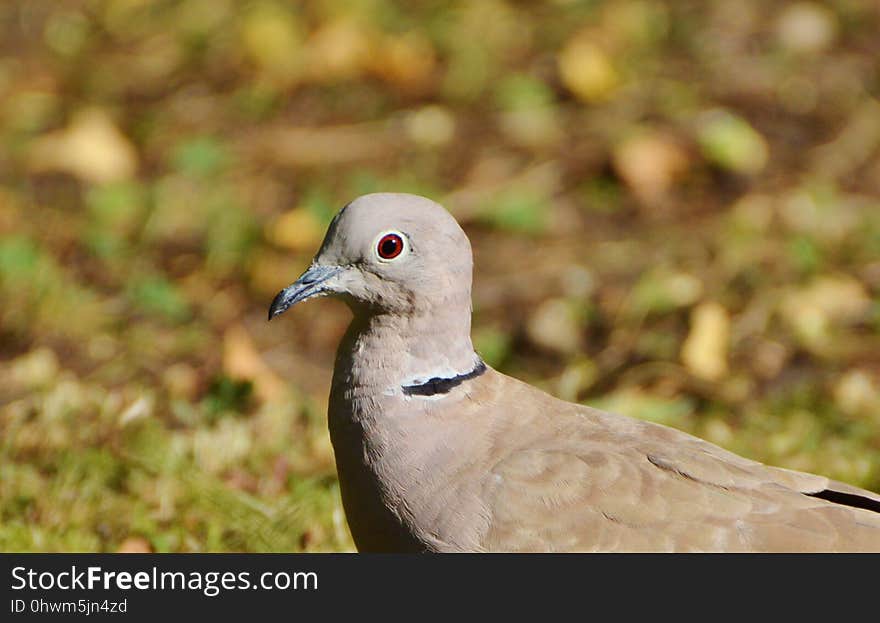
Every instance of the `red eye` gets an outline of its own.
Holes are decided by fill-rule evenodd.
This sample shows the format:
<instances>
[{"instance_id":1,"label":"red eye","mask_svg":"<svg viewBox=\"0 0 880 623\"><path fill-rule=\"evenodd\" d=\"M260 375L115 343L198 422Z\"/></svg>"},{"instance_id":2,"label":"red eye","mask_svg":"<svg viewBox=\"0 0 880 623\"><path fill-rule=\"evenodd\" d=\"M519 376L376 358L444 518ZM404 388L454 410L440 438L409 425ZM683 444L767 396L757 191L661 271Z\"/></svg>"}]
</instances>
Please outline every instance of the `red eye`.
<instances>
[{"instance_id":1,"label":"red eye","mask_svg":"<svg viewBox=\"0 0 880 623\"><path fill-rule=\"evenodd\" d=\"M390 260L396 258L402 252L404 245L402 238L396 234L390 233L383 236L379 241L377 247L377 253L381 258Z\"/></svg>"}]
</instances>

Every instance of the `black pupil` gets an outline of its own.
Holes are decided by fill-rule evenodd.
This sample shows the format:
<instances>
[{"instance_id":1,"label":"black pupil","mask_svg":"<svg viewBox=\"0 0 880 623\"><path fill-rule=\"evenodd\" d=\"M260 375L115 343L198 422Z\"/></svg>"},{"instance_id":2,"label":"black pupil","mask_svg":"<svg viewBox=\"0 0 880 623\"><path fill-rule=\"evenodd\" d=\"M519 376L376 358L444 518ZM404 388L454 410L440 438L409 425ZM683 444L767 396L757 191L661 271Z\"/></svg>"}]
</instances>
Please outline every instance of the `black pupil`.
<instances>
[{"instance_id":1,"label":"black pupil","mask_svg":"<svg viewBox=\"0 0 880 623\"><path fill-rule=\"evenodd\" d=\"M399 251L401 242L398 236L390 235L382 240L380 244L380 252L383 257L387 258L396 255Z\"/></svg>"}]
</instances>

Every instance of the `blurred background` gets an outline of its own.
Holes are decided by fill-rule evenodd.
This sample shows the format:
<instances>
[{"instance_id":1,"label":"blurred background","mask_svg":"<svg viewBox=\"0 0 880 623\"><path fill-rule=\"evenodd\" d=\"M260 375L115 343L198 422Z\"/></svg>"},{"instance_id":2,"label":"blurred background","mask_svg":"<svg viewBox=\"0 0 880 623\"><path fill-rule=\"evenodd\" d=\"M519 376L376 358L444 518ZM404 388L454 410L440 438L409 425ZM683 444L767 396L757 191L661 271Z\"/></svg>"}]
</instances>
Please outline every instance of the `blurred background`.
<instances>
[{"instance_id":1,"label":"blurred background","mask_svg":"<svg viewBox=\"0 0 880 623\"><path fill-rule=\"evenodd\" d=\"M335 211L358 194L379 190L418 192L446 204L471 236L475 252L474 334L479 351L490 364L562 397L684 429L751 458L880 490L880 11L877 1L651 0L437 1L30 0L0 3L0 551L351 551L338 491L325 414L334 350L350 316L343 304L323 298L267 324L271 298L307 265Z\"/></svg>"}]
</instances>

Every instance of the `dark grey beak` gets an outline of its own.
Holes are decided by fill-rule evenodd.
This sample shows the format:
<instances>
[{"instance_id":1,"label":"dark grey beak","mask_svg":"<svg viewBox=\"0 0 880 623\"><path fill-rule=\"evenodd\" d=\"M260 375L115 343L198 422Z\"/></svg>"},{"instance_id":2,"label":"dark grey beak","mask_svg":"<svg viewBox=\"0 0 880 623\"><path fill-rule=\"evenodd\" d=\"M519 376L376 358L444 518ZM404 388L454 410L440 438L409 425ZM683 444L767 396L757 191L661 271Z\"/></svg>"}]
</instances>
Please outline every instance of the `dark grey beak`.
<instances>
[{"instance_id":1,"label":"dark grey beak","mask_svg":"<svg viewBox=\"0 0 880 623\"><path fill-rule=\"evenodd\" d=\"M284 312L292 306L307 299L327 292L326 281L342 270L336 266L327 266L313 265L294 283L280 292L273 301L269 309L268 318L270 320Z\"/></svg>"}]
</instances>

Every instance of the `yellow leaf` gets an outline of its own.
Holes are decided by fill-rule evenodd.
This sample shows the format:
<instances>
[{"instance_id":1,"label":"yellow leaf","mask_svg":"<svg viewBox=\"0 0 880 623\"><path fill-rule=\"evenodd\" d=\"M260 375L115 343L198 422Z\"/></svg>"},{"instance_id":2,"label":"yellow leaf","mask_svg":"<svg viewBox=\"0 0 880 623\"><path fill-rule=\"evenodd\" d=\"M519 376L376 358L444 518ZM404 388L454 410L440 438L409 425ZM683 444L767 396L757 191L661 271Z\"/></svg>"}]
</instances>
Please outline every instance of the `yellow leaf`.
<instances>
[{"instance_id":1,"label":"yellow leaf","mask_svg":"<svg viewBox=\"0 0 880 623\"><path fill-rule=\"evenodd\" d=\"M611 98L620 85L619 75L605 52L585 34L580 34L570 40L559 54L558 61L560 76L565 86L584 102L591 103L604 101Z\"/></svg>"},{"instance_id":2,"label":"yellow leaf","mask_svg":"<svg viewBox=\"0 0 880 623\"><path fill-rule=\"evenodd\" d=\"M302 251L313 250L321 242L323 235L323 229L321 225L311 212L304 208L296 208L281 215L271 226L268 233L271 240L278 245L296 251Z\"/></svg>"},{"instance_id":3,"label":"yellow leaf","mask_svg":"<svg viewBox=\"0 0 880 623\"><path fill-rule=\"evenodd\" d=\"M730 330L730 318L724 307L715 302L705 302L697 306L692 312L690 332L684 343L682 350L682 360L691 373L700 378L713 381L723 377L728 373L727 354Z\"/></svg>"},{"instance_id":4,"label":"yellow leaf","mask_svg":"<svg viewBox=\"0 0 880 623\"><path fill-rule=\"evenodd\" d=\"M143 537L131 536L126 538L125 538L118 548L116 553L152 553L153 551L151 544Z\"/></svg>"},{"instance_id":5,"label":"yellow leaf","mask_svg":"<svg viewBox=\"0 0 880 623\"><path fill-rule=\"evenodd\" d=\"M244 17L241 26L241 38L245 51L254 63L267 75L284 84L292 83L298 79L304 67L304 51L302 29L296 16L275 4L263 3L250 10Z\"/></svg>"},{"instance_id":6,"label":"yellow leaf","mask_svg":"<svg viewBox=\"0 0 880 623\"><path fill-rule=\"evenodd\" d=\"M676 179L687 169L688 161L687 154L674 138L661 132L649 131L632 136L615 147L613 155L613 164L618 174L638 198L645 203L653 204L665 197Z\"/></svg>"},{"instance_id":7,"label":"yellow leaf","mask_svg":"<svg viewBox=\"0 0 880 623\"><path fill-rule=\"evenodd\" d=\"M67 172L85 181L98 184L130 179L136 173L138 162L135 148L116 126L108 114L100 109L87 109L74 116L67 128L48 134L36 140L30 151L30 167L36 171L62 171Z\"/></svg>"},{"instance_id":8,"label":"yellow leaf","mask_svg":"<svg viewBox=\"0 0 880 623\"><path fill-rule=\"evenodd\" d=\"M224 335L223 348L223 370L231 378L252 381L256 396L265 402L272 402L284 396L285 392L285 384L269 367L262 358L246 329L241 324L228 328Z\"/></svg>"}]
</instances>

